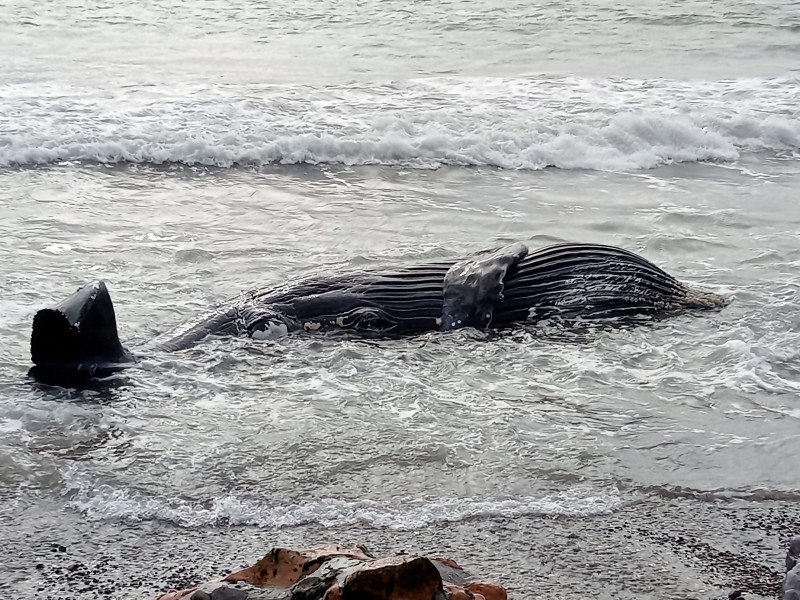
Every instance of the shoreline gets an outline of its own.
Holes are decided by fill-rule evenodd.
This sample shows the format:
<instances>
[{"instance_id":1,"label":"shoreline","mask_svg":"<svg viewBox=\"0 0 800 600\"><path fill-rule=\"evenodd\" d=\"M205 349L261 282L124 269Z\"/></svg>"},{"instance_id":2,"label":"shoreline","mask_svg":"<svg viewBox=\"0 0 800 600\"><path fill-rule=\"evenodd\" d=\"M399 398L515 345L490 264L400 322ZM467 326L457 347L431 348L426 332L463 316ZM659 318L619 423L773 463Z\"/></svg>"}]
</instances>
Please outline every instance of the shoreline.
<instances>
[{"instance_id":1,"label":"shoreline","mask_svg":"<svg viewBox=\"0 0 800 600\"><path fill-rule=\"evenodd\" d=\"M746 599L775 598L783 582L783 563L789 539L797 532L790 529L800 520L800 506L786 502L704 502L648 498L631 504L614 513L586 518L564 517L534 517L465 520L416 531L398 531L353 527L340 530L308 526L276 531L252 527L182 528L154 521L134 523L83 520L73 513L63 514L64 531L53 534L52 519L35 517L26 511L16 516L16 523L25 523L18 535L28 538L16 559L16 577L12 577L18 597L86 599L101 596L117 598L150 598L170 589L182 589L245 567L273 546L295 546L339 540L348 545L364 544L381 556L403 551L414 554L455 556L464 569L505 585L510 600L536 596L567 599L584 590L588 580L604 592L597 597L717 600L726 598L733 590L742 590ZM15 547L13 539L3 540L5 547Z\"/></svg>"}]
</instances>

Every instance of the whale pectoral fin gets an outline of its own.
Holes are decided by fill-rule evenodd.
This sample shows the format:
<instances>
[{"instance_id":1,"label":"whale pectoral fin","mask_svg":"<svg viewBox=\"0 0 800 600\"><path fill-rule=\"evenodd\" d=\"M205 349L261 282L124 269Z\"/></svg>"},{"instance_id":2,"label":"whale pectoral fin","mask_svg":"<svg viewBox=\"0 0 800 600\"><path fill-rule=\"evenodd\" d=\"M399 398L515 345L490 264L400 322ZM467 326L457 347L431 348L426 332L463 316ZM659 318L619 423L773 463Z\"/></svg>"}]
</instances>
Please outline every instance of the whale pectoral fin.
<instances>
[{"instance_id":1,"label":"whale pectoral fin","mask_svg":"<svg viewBox=\"0 0 800 600\"><path fill-rule=\"evenodd\" d=\"M516 243L457 263L449 269L444 280L444 295L442 315L442 330L449 330L467 327L485 328L490 325L495 307L502 299L504 279L509 268L527 255L528 247L521 243Z\"/></svg>"},{"instance_id":2,"label":"whale pectoral fin","mask_svg":"<svg viewBox=\"0 0 800 600\"><path fill-rule=\"evenodd\" d=\"M39 310L34 317L31 339L31 358L35 366L31 374L40 379L56 382L110 374L133 362L133 356L124 349L119 341L115 314L109 293L103 281L96 281L82 287L66 299L53 307Z\"/></svg>"}]
</instances>

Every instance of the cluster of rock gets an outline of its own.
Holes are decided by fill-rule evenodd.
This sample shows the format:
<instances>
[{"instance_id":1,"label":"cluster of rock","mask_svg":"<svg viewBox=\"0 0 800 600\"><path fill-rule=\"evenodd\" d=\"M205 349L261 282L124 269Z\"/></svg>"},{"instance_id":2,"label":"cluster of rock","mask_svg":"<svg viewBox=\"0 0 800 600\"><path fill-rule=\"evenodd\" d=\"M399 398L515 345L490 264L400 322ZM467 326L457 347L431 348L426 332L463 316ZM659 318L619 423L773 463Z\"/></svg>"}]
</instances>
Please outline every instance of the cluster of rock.
<instances>
[{"instance_id":1,"label":"cluster of rock","mask_svg":"<svg viewBox=\"0 0 800 600\"><path fill-rule=\"evenodd\" d=\"M181 590L171 590L159 596L156 600L445 600L507 600L506 590L498 584L472 577L453 560L404 554L377 559L362 549L351 549L338 546L325 546L299 550L284 548L274 548L253 565L228 575L222 579L205 583L197 587Z\"/></svg>"},{"instance_id":2,"label":"cluster of rock","mask_svg":"<svg viewBox=\"0 0 800 600\"><path fill-rule=\"evenodd\" d=\"M452 559L403 554L377 559L362 548L346 548L339 546L324 546L305 549L274 548L256 563L220 579L182 590L171 590L158 596L155 600L507 600L507 593L501 585L471 576ZM785 563L786 571L783 588L783 600L800 600L800 536L790 542ZM741 590L736 590L729 597L739 600L743 598Z\"/></svg>"}]
</instances>

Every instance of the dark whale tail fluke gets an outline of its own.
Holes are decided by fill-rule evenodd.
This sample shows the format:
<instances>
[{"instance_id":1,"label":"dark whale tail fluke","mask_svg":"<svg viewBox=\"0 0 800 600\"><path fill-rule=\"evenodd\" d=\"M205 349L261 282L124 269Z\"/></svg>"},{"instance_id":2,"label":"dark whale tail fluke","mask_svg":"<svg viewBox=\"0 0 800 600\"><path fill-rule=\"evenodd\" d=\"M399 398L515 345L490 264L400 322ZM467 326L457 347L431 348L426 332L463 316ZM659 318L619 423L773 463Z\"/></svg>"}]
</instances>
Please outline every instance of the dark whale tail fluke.
<instances>
[{"instance_id":1,"label":"dark whale tail fluke","mask_svg":"<svg viewBox=\"0 0 800 600\"><path fill-rule=\"evenodd\" d=\"M115 313L107 287L103 281L96 281L83 286L56 306L38 311L34 318L31 342L31 355L34 366L30 374L42 381L56 381L61 382L106 376L131 364L135 359L121 344L118 337Z\"/></svg>"}]
</instances>

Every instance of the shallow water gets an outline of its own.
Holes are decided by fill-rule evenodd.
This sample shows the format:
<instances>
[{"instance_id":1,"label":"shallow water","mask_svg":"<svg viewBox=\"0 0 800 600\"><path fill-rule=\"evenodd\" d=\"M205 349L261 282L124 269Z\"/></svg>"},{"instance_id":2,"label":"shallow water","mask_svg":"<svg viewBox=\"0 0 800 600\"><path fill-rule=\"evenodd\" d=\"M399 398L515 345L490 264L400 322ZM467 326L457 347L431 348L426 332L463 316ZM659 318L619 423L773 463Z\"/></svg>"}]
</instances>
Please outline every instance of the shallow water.
<instances>
[{"instance_id":1,"label":"shallow water","mask_svg":"<svg viewBox=\"0 0 800 600\"><path fill-rule=\"evenodd\" d=\"M17 550L5 559L13 596L92 597L97 593L50 573L72 560L95 564L103 556L126 557L104 574L116 597L144 597L157 587L185 582L175 566L184 563L198 578L252 559L272 543L368 542L387 552L407 547L454 555L475 570L508 583L514 597L573 597L590 574L603 573L601 598L723 597L737 583L735 570L718 573L706 549L686 552L663 535L684 536L735 554L742 571L778 568L800 495L791 460L800 453L798 390L800 181L797 60L800 56L800 4L783 3L476 4L460 3L230 4L55 4L39 9L4 3L0 97L0 336L0 540ZM123 338L134 350L194 314L239 292L336 267L409 263L459 255L520 239L535 247L561 241L605 242L634 250L685 281L717 291L733 301L720 313L689 314L639 327L571 330L540 323L500 334L468 331L384 341L302 334L271 341L216 339L176 354L149 353L110 388L76 391L36 385L26 378L32 314L94 277L109 282ZM585 550L579 567L569 557L571 543ZM38 561L47 565L43 575L25 574Z\"/></svg>"}]
</instances>

